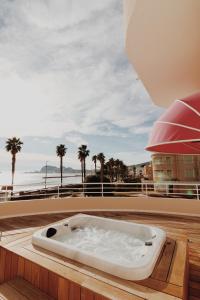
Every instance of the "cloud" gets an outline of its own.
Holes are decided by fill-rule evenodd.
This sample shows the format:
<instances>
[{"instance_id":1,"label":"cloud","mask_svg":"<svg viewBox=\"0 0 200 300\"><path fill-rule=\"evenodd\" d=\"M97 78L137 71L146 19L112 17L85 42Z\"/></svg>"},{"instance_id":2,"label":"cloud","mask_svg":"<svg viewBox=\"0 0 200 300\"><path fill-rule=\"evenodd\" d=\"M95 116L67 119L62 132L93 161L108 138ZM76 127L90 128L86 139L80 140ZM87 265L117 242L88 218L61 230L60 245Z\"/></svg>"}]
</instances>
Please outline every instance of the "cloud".
<instances>
[{"instance_id":1,"label":"cloud","mask_svg":"<svg viewBox=\"0 0 200 300\"><path fill-rule=\"evenodd\" d=\"M125 152L120 152L114 153L113 157L116 159L117 158L118 158L126 162L127 165L134 165L142 162L146 162L151 160L151 154L147 152L139 152L141 153L134 151L126 151L128 152L123 151Z\"/></svg>"},{"instance_id":2,"label":"cloud","mask_svg":"<svg viewBox=\"0 0 200 300\"><path fill-rule=\"evenodd\" d=\"M74 132L70 132L72 133L68 133L66 136L66 141L67 143L71 143L78 147L83 144L84 145L88 145L88 141L78 134Z\"/></svg>"},{"instance_id":3,"label":"cloud","mask_svg":"<svg viewBox=\"0 0 200 300\"><path fill-rule=\"evenodd\" d=\"M122 4L120 0L104 0L100 1L86 0L44 0L27 1L23 0L2 0L0 4L0 81L1 93L0 104L2 108L0 132L0 136L11 136L15 135L23 137L58 139L62 138L67 142L77 146L82 143L86 144L89 140L88 135L99 137L105 136L134 139L134 136L143 135L146 139L153 122L161 114L161 109L156 108L152 103L141 82L136 80L137 75L128 61L124 52L124 42L122 14ZM37 142L36 140L32 150L37 152Z\"/></svg>"}]
</instances>

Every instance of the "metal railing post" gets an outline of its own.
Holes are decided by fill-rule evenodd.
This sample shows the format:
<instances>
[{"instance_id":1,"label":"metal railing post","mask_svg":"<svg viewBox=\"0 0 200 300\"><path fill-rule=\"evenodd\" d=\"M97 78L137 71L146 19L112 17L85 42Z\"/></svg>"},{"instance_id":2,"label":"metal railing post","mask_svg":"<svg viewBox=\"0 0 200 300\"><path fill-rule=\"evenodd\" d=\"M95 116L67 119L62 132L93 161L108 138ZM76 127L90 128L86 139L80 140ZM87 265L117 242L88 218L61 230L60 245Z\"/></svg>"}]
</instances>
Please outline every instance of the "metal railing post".
<instances>
[{"instance_id":1,"label":"metal railing post","mask_svg":"<svg viewBox=\"0 0 200 300\"><path fill-rule=\"evenodd\" d=\"M60 195L60 189L58 184L58 189L57 196L59 199Z\"/></svg>"},{"instance_id":2,"label":"metal railing post","mask_svg":"<svg viewBox=\"0 0 200 300\"><path fill-rule=\"evenodd\" d=\"M168 197L168 184L166 182L166 194Z\"/></svg>"},{"instance_id":3,"label":"metal railing post","mask_svg":"<svg viewBox=\"0 0 200 300\"><path fill-rule=\"evenodd\" d=\"M147 197L148 195L148 191L147 182L145 185L145 191Z\"/></svg>"},{"instance_id":4,"label":"metal railing post","mask_svg":"<svg viewBox=\"0 0 200 300\"><path fill-rule=\"evenodd\" d=\"M85 198L85 183L82 183L83 187L82 189L83 191L83 195Z\"/></svg>"},{"instance_id":5,"label":"metal railing post","mask_svg":"<svg viewBox=\"0 0 200 300\"><path fill-rule=\"evenodd\" d=\"M5 199L6 202L7 200L8 195L7 188L7 184L6 186Z\"/></svg>"},{"instance_id":6,"label":"metal railing post","mask_svg":"<svg viewBox=\"0 0 200 300\"><path fill-rule=\"evenodd\" d=\"M196 184L196 192L197 200L200 200L199 197L199 193L198 184Z\"/></svg>"},{"instance_id":7,"label":"metal railing post","mask_svg":"<svg viewBox=\"0 0 200 300\"><path fill-rule=\"evenodd\" d=\"M101 184L102 188L101 187L102 194L102 198L104 194L103 193L103 183Z\"/></svg>"}]
</instances>

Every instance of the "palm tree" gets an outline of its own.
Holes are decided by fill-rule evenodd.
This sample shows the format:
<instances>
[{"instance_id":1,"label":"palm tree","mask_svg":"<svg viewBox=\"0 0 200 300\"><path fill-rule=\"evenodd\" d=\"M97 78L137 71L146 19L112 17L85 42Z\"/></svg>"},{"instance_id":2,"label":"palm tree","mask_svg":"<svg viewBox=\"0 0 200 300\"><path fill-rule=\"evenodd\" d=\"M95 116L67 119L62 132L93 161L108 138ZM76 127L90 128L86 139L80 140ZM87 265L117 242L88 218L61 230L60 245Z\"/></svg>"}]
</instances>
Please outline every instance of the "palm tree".
<instances>
[{"instance_id":1,"label":"palm tree","mask_svg":"<svg viewBox=\"0 0 200 300\"><path fill-rule=\"evenodd\" d=\"M97 160L97 155L94 155L92 158L93 163L94 161L95 169L95 175L97 170L96 168Z\"/></svg>"},{"instance_id":2,"label":"palm tree","mask_svg":"<svg viewBox=\"0 0 200 300\"><path fill-rule=\"evenodd\" d=\"M110 158L107 163L109 175L110 177L110 181L113 182L114 178L114 170L115 160L112 158Z\"/></svg>"},{"instance_id":3,"label":"palm tree","mask_svg":"<svg viewBox=\"0 0 200 300\"><path fill-rule=\"evenodd\" d=\"M19 138L13 137L14 138L10 138L6 141L6 145L5 147L8 152L11 152L12 158L12 187L14 183L15 163L16 165L16 154L21 151L21 150L23 143Z\"/></svg>"},{"instance_id":4,"label":"palm tree","mask_svg":"<svg viewBox=\"0 0 200 300\"><path fill-rule=\"evenodd\" d=\"M119 177L123 182L124 179L127 175L127 166L123 163L124 162L120 160L119 163Z\"/></svg>"},{"instance_id":5,"label":"palm tree","mask_svg":"<svg viewBox=\"0 0 200 300\"><path fill-rule=\"evenodd\" d=\"M81 145L78 149L78 159L80 160L81 164L82 180L82 184L85 180L86 174L86 157L88 157L90 152L87 148L87 145Z\"/></svg>"},{"instance_id":6,"label":"palm tree","mask_svg":"<svg viewBox=\"0 0 200 300\"><path fill-rule=\"evenodd\" d=\"M83 182L83 171L84 167L83 166L83 160L84 162L83 154L80 146L78 149L78 159L80 160L81 164L81 170L82 184Z\"/></svg>"},{"instance_id":7,"label":"palm tree","mask_svg":"<svg viewBox=\"0 0 200 300\"><path fill-rule=\"evenodd\" d=\"M57 146L56 149L57 156L60 157L60 168L61 182L61 186L62 188L63 178L63 157L65 156L67 149L64 144L61 144Z\"/></svg>"},{"instance_id":8,"label":"palm tree","mask_svg":"<svg viewBox=\"0 0 200 300\"><path fill-rule=\"evenodd\" d=\"M134 164L133 169L133 177L135 180L136 176L136 166Z\"/></svg>"},{"instance_id":9,"label":"palm tree","mask_svg":"<svg viewBox=\"0 0 200 300\"><path fill-rule=\"evenodd\" d=\"M101 182L103 182L104 173L104 169L105 157L103 153L99 153L97 156L97 160L99 160L101 167Z\"/></svg>"},{"instance_id":10,"label":"palm tree","mask_svg":"<svg viewBox=\"0 0 200 300\"><path fill-rule=\"evenodd\" d=\"M118 159L116 159L114 163L115 175L115 181L118 181L119 177L119 168L120 160Z\"/></svg>"}]
</instances>

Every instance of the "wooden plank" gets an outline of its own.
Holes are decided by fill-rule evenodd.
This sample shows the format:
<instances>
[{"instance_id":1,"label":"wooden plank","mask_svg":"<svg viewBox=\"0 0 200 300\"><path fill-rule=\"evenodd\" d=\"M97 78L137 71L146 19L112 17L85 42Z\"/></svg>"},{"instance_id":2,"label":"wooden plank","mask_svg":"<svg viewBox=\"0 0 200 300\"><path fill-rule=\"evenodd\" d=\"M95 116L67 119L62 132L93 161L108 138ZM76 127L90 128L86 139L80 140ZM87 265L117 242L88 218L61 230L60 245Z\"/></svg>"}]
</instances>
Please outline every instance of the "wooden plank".
<instances>
[{"instance_id":1,"label":"wooden plank","mask_svg":"<svg viewBox=\"0 0 200 300\"><path fill-rule=\"evenodd\" d=\"M49 271L48 280L48 294L53 298L57 299L58 297L58 275L54 273L50 272Z\"/></svg>"},{"instance_id":2,"label":"wooden plank","mask_svg":"<svg viewBox=\"0 0 200 300\"><path fill-rule=\"evenodd\" d=\"M6 246L4 245L9 244L17 240L18 239L20 239L26 236L30 235L30 232L25 232L27 233L19 233L15 235L16 234L8 235L3 235L1 239L0 244L2 246Z\"/></svg>"},{"instance_id":3,"label":"wooden plank","mask_svg":"<svg viewBox=\"0 0 200 300\"><path fill-rule=\"evenodd\" d=\"M48 293L48 289L49 287L48 283L49 271L46 269L40 266L40 276L39 287L43 292Z\"/></svg>"},{"instance_id":4,"label":"wooden plank","mask_svg":"<svg viewBox=\"0 0 200 300\"><path fill-rule=\"evenodd\" d=\"M6 249L7 249L11 250L12 248L13 247L19 244L23 245L22 244L24 241L26 245L27 243L27 241L31 239L31 237L30 233L28 234L27 232L24 237L24 234L22 237L18 238L15 237L11 242L7 243L6 243L3 245L2 246Z\"/></svg>"},{"instance_id":5,"label":"wooden plank","mask_svg":"<svg viewBox=\"0 0 200 300\"><path fill-rule=\"evenodd\" d=\"M25 297L30 300L52 300L54 299L50 297L42 292L38 289L32 286L31 284L24 280L20 278L17 278L8 282L8 285L14 289L21 295ZM16 299L11 299L14 300Z\"/></svg>"},{"instance_id":6,"label":"wooden plank","mask_svg":"<svg viewBox=\"0 0 200 300\"><path fill-rule=\"evenodd\" d=\"M167 239L167 240L164 246L164 250L161 258L157 266L154 270L151 276L151 278L156 279L160 281L166 281L170 268L171 262L172 260L175 247L175 241L171 239Z\"/></svg>"},{"instance_id":7,"label":"wooden plank","mask_svg":"<svg viewBox=\"0 0 200 300\"><path fill-rule=\"evenodd\" d=\"M5 273L6 257L6 250L4 248L0 247L0 283L3 283L5 280Z\"/></svg>"},{"instance_id":8,"label":"wooden plank","mask_svg":"<svg viewBox=\"0 0 200 300\"><path fill-rule=\"evenodd\" d=\"M189 283L189 287L192 288L196 289L200 291L200 284L198 282L190 281Z\"/></svg>"},{"instance_id":9,"label":"wooden plank","mask_svg":"<svg viewBox=\"0 0 200 300\"><path fill-rule=\"evenodd\" d=\"M55 264L55 262L43 256L41 260L40 254L38 253L31 252L24 248L18 247L15 250L15 252L22 256L27 257L34 262L41 265L42 267L47 268L53 272L57 273L57 274L62 276L78 284L90 289L92 285L92 290L97 293L102 293L101 288L95 282L99 282L99 278L93 278L94 274L93 272L90 277L84 274L81 274L83 270L82 269L80 274L80 272L69 268L62 264ZM100 280L103 281L104 285L107 284L109 277L109 286L107 286L106 291L110 290L110 292L114 293L119 289L124 290L124 294L127 293L127 297L125 298L125 294L122 299L131 299L128 293L129 293L137 297L144 298L148 295L149 297L154 291L150 288L143 287L142 292L141 290L142 286L130 281L126 281L108 274L99 271L101 275ZM160 299L162 293L154 292L154 300ZM98 290L94 290L94 282L97 289ZM138 291L138 287L140 287L140 292ZM108 292L106 295L111 295Z\"/></svg>"},{"instance_id":10,"label":"wooden plank","mask_svg":"<svg viewBox=\"0 0 200 300\"><path fill-rule=\"evenodd\" d=\"M187 244L183 241L178 241L177 240L176 245L172 262L168 276L167 281L171 283L176 285L183 286L184 284L184 274L186 266L187 250Z\"/></svg>"},{"instance_id":11,"label":"wooden plank","mask_svg":"<svg viewBox=\"0 0 200 300\"><path fill-rule=\"evenodd\" d=\"M81 300L95 300L95 293L90 290L86 288L83 288L82 286L81 291Z\"/></svg>"},{"instance_id":12,"label":"wooden plank","mask_svg":"<svg viewBox=\"0 0 200 300\"><path fill-rule=\"evenodd\" d=\"M23 295L16 290L7 283L4 283L0 285L0 299L3 300L28 300L28 298Z\"/></svg>"},{"instance_id":13,"label":"wooden plank","mask_svg":"<svg viewBox=\"0 0 200 300\"><path fill-rule=\"evenodd\" d=\"M96 294L94 300L109 300L109 299L101 295Z\"/></svg>"},{"instance_id":14,"label":"wooden plank","mask_svg":"<svg viewBox=\"0 0 200 300\"><path fill-rule=\"evenodd\" d=\"M198 296L198 298L194 296L191 296L190 295L189 300L199 300L200 298Z\"/></svg>"},{"instance_id":15,"label":"wooden plank","mask_svg":"<svg viewBox=\"0 0 200 300\"><path fill-rule=\"evenodd\" d=\"M81 300L81 289L80 285L77 284L73 282L70 282L69 285L69 299L72 300Z\"/></svg>"},{"instance_id":16,"label":"wooden plank","mask_svg":"<svg viewBox=\"0 0 200 300\"><path fill-rule=\"evenodd\" d=\"M190 295L200 299L200 290L196 288L190 287L189 286L189 291Z\"/></svg>"},{"instance_id":17,"label":"wooden plank","mask_svg":"<svg viewBox=\"0 0 200 300\"><path fill-rule=\"evenodd\" d=\"M4 280L7 281L11 279L11 268L12 256L12 252L8 251L6 251L5 264L6 262L5 266L4 275Z\"/></svg>"},{"instance_id":18,"label":"wooden plank","mask_svg":"<svg viewBox=\"0 0 200 300\"><path fill-rule=\"evenodd\" d=\"M34 287L39 288L40 286L40 267L36 264L32 263L32 267L31 271L32 269L31 276L31 282Z\"/></svg>"},{"instance_id":19,"label":"wooden plank","mask_svg":"<svg viewBox=\"0 0 200 300\"><path fill-rule=\"evenodd\" d=\"M179 297L181 298L183 294L183 290L182 287L172 284L166 284L166 282L157 280L152 278L148 278L148 279L141 281L137 282L140 284L141 283L142 285L158 291L162 291L162 292L170 295L175 296L179 298Z\"/></svg>"},{"instance_id":20,"label":"wooden plank","mask_svg":"<svg viewBox=\"0 0 200 300\"><path fill-rule=\"evenodd\" d=\"M58 280L58 300L70 300L69 297L69 280L65 279L61 277L59 277ZM84 299L87 300L91 300L89 299Z\"/></svg>"},{"instance_id":21,"label":"wooden plank","mask_svg":"<svg viewBox=\"0 0 200 300\"><path fill-rule=\"evenodd\" d=\"M29 249L32 251L45 258L49 258L52 262L54 261L66 267L72 268L77 271L81 271L81 273L85 274L102 281L107 282L109 279L110 285L112 281L112 285L119 286L119 282L120 284L120 288L126 290L130 289L133 284L131 281L126 281L122 279L114 277L113 276L92 268L78 263L73 261L72 260L70 264L70 260L54 254L45 250L43 253L43 250L38 248L33 248L30 244L30 246L25 247L25 249ZM179 297L182 293L180 287L177 287L173 285L167 285L163 282L158 282L154 280L150 280L149 284L145 281L141 281L140 283L148 287L163 291L163 290L168 293ZM63 275L63 271L59 273L61 274ZM146 280L149 281L149 279Z\"/></svg>"},{"instance_id":22,"label":"wooden plank","mask_svg":"<svg viewBox=\"0 0 200 300\"><path fill-rule=\"evenodd\" d=\"M18 262L18 266L17 275L20 277L24 277L24 273L25 259L23 257L19 256Z\"/></svg>"},{"instance_id":23,"label":"wooden plank","mask_svg":"<svg viewBox=\"0 0 200 300\"><path fill-rule=\"evenodd\" d=\"M17 276L18 268L18 264L19 256L14 253L12 253L11 264L11 274L10 278L13 279Z\"/></svg>"},{"instance_id":24,"label":"wooden plank","mask_svg":"<svg viewBox=\"0 0 200 300\"><path fill-rule=\"evenodd\" d=\"M32 262L26 259L25 258L24 271L24 279L28 281L29 282L31 282L32 278Z\"/></svg>"}]
</instances>

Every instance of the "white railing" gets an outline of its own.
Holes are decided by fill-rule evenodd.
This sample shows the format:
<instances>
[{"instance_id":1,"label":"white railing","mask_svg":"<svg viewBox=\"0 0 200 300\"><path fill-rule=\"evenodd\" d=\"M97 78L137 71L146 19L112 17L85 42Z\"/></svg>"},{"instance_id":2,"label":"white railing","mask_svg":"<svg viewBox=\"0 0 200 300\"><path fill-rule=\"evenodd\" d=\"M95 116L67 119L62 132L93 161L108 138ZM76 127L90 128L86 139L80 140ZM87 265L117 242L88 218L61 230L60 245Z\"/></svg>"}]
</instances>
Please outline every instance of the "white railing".
<instances>
[{"instance_id":1,"label":"white railing","mask_svg":"<svg viewBox=\"0 0 200 300\"><path fill-rule=\"evenodd\" d=\"M142 195L156 197L169 197L182 198L191 199L189 198L200 200L200 182L191 183L185 182L163 182L159 183L153 182L131 183L114 182L112 183L82 183L78 184L72 183L61 187L52 183L52 184L45 188L43 183L30 185L15 185L11 191L9 186L0 186L1 191L0 194L0 201L17 200L37 199L48 198L52 197L55 198L68 197L75 196L73 197L92 196L114 196L123 196L132 197Z\"/></svg>"}]
</instances>

